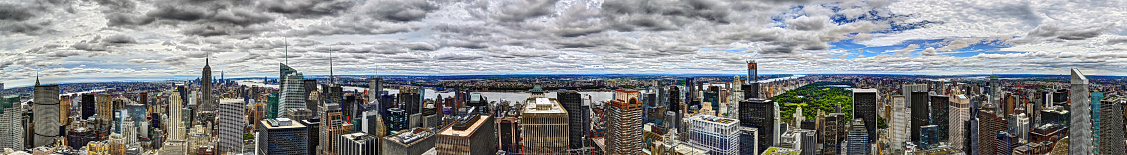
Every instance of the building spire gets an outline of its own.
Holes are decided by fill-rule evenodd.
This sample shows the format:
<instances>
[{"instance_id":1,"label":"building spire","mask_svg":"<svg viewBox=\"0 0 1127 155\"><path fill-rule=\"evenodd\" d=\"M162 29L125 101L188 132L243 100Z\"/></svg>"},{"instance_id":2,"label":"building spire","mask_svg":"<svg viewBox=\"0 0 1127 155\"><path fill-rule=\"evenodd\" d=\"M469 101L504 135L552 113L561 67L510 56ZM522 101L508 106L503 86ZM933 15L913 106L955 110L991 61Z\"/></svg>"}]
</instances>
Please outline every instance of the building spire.
<instances>
[{"instance_id":1,"label":"building spire","mask_svg":"<svg viewBox=\"0 0 1127 155\"><path fill-rule=\"evenodd\" d=\"M36 76L36 80L35 84L36 86L40 85L39 75L39 71L37 68Z\"/></svg>"},{"instance_id":2,"label":"building spire","mask_svg":"<svg viewBox=\"0 0 1127 155\"><path fill-rule=\"evenodd\" d=\"M332 45L330 45L329 48L329 55L330 73L330 83L335 83L333 71L332 56Z\"/></svg>"},{"instance_id":3,"label":"building spire","mask_svg":"<svg viewBox=\"0 0 1127 155\"><path fill-rule=\"evenodd\" d=\"M288 65L288 37L284 37L284 41L285 53L285 64Z\"/></svg>"},{"instance_id":4,"label":"building spire","mask_svg":"<svg viewBox=\"0 0 1127 155\"><path fill-rule=\"evenodd\" d=\"M209 67L210 51L207 51L207 53L205 59L205 67Z\"/></svg>"}]
</instances>

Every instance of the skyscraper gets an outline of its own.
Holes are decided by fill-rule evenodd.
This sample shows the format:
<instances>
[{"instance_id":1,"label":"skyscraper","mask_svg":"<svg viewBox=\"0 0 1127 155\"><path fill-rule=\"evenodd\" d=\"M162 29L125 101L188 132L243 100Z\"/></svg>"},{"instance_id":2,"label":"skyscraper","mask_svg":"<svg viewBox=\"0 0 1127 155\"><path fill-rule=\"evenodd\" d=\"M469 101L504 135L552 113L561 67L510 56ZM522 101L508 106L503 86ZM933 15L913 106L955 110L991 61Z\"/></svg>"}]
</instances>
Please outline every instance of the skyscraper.
<instances>
[{"instance_id":1,"label":"skyscraper","mask_svg":"<svg viewBox=\"0 0 1127 155\"><path fill-rule=\"evenodd\" d=\"M909 115L910 112L905 102L904 96L900 95L892 95L892 103L891 116L888 123L890 131L889 136L889 140L890 146L894 151L899 150L903 150L904 146L904 143L909 141L910 139L908 135L910 122Z\"/></svg>"},{"instance_id":2,"label":"skyscraper","mask_svg":"<svg viewBox=\"0 0 1127 155\"><path fill-rule=\"evenodd\" d=\"M256 155L301 155L314 154L308 152L307 145L308 134L307 133L308 128L302 124L294 122L287 118L279 118L277 119L265 119L256 124L260 126L261 131L255 136L256 140L257 150Z\"/></svg>"},{"instance_id":3,"label":"skyscraper","mask_svg":"<svg viewBox=\"0 0 1127 155\"><path fill-rule=\"evenodd\" d=\"M606 107L605 115L606 121L606 153L611 154L638 154L642 149L642 108L642 104L638 101L639 92L635 90L615 90L615 100L612 100Z\"/></svg>"},{"instance_id":4,"label":"skyscraper","mask_svg":"<svg viewBox=\"0 0 1127 155\"><path fill-rule=\"evenodd\" d=\"M24 126L22 126L22 108L20 105L20 100L19 96L0 96L0 149L7 148L11 148L14 150L24 150Z\"/></svg>"},{"instance_id":5,"label":"skyscraper","mask_svg":"<svg viewBox=\"0 0 1127 155\"><path fill-rule=\"evenodd\" d=\"M920 142L920 127L929 124L930 115L929 117L930 108L928 102L928 95L927 91L928 89L926 84L912 84L908 85L904 85L902 91L909 109L911 109L910 117L909 135L911 142Z\"/></svg>"},{"instance_id":6,"label":"skyscraper","mask_svg":"<svg viewBox=\"0 0 1127 155\"><path fill-rule=\"evenodd\" d=\"M877 100L879 97L877 89L853 89L853 115L857 118L861 118L864 122L866 134L864 134L869 136L868 138L869 142L875 142L877 137L877 133L876 132L877 128L876 123L878 118L877 113ZM797 121L794 123L802 123Z\"/></svg>"},{"instance_id":7,"label":"skyscraper","mask_svg":"<svg viewBox=\"0 0 1127 155\"><path fill-rule=\"evenodd\" d=\"M205 58L205 64L200 81L201 83L201 95L198 108L199 106L198 112L213 112L216 110L215 99L213 99L213 95L212 86L213 88L212 79L212 74L211 68L209 64L209 58ZM210 55L206 56L210 58Z\"/></svg>"},{"instance_id":8,"label":"skyscraper","mask_svg":"<svg viewBox=\"0 0 1127 155\"><path fill-rule=\"evenodd\" d=\"M1069 147L1069 155L1084 155L1095 154L1092 151L1093 145L1091 131L1091 108L1089 104L1090 100L1089 99L1088 80L1084 74L1077 69L1071 69L1071 85L1069 98L1071 102L1070 106Z\"/></svg>"},{"instance_id":9,"label":"skyscraper","mask_svg":"<svg viewBox=\"0 0 1127 155\"><path fill-rule=\"evenodd\" d=\"M34 104L33 108L34 120L34 141L31 146L36 147L50 144L60 136L59 119L60 110L59 103L59 89L58 85L42 85L41 86L37 76L35 87L34 85Z\"/></svg>"},{"instance_id":10,"label":"skyscraper","mask_svg":"<svg viewBox=\"0 0 1127 155\"><path fill-rule=\"evenodd\" d=\"M382 141L382 137L375 136L360 132L354 133L341 135L339 140L340 144L339 144L341 151L340 155L376 155L380 153L379 146L380 148L380 141Z\"/></svg>"},{"instance_id":11,"label":"skyscraper","mask_svg":"<svg viewBox=\"0 0 1127 155\"><path fill-rule=\"evenodd\" d=\"M964 95L955 95L951 100L951 104L949 108L950 116L949 116L951 124L948 127L948 143L957 150L963 150L966 142L969 142L966 138L967 132L965 123L970 119L969 99Z\"/></svg>"},{"instance_id":12,"label":"skyscraper","mask_svg":"<svg viewBox=\"0 0 1127 155\"><path fill-rule=\"evenodd\" d=\"M848 139L847 150L848 154L853 155L865 155L869 154L870 147L869 144L871 144L868 139L869 135L868 136L864 122L865 123L862 119L854 119L851 125L851 129L848 135Z\"/></svg>"},{"instance_id":13,"label":"skyscraper","mask_svg":"<svg viewBox=\"0 0 1127 155\"><path fill-rule=\"evenodd\" d=\"M569 152L563 151L568 149L569 141L569 124L568 117L569 113L554 99L539 97L537 98L530 98L525 101L524 107L520 118L521 125L521 134L524 141L522 142L529 152L533 152L553 154L566 154Z\"/></svg>"},{"instance_id":14,"label":"skyscraper","mask_svg":"<svg viewBox=\"0 0 1127 155\"><path fill-rule=\"evenodd\" d=\"M1127 153L1124 149L1125 145L1124 128L1124 120L1123 116L1124 110L1124 104L1127 104L1127 99L1117 95L1112 95L1102 100L1100 110L1100 119L1101 125L1099 129L1099 141L1098 154L1122 154Z\"/></svg>"},{"instance_id":15,"label":"skyscraper","mask_svg":"<svg viewBox=\"0 0 1127 155\"><path fill-rule=\"evenodd\" d=\"M587 121L586 110L582 108L582 96L576 91L572 90L570 91L562 91L557 93L557 97L560 104L562 104L568 115L568 143L570 148L575 149L583 147L583 138Z\"/></svg>"},{"instance_id":16,"label":"skyscraper","mask_svg":"<svg viewBox=\"0 0 1127 155\"><path fill-rule=\"evenodd\" d=\"M935 138L938 142L949 142L948 137L950 124L950 111L949 113L950 105L950 100L948 96L942 95L931 95L930 98L930 106L932 107L930 111L930 124L937 126Z\"/></svg>"},{"instance_id":17,"label":"skyscraper","mask_svg":"<svg viewBox=\"0 0 1127 155\"><path fill-rule=\"evenodd\" d=\"M286 76L285 81L283 81L282 85L286 85L284 89L280 89L281 93L279 101L280 101L278 111L279 117L284 117L289 118L288 114L285 113L286 110L291 109L297 109L306 107L305 103L306 99L303 98L305 89L303 87L303 77L302 73L294 73Z\"/></svg>"},{"instance_id":18,"label":"skyscraper","mask_svg":"<svg viewBox=\"0 0 1127 155\"><path fill-rule=\"evenodd\" d=\"M169 99L169 116L168 114L169 121L166 126L166 131L168 131L168 140L186 140L186 135L187 129L185 125L184 120L182 120L183 102L181 101L180 94L177 89L172 89Z\"/></svg>"},{"instance_id":19,"label":"skyscraper","mask_svg":"<svg viewBox=\"0 0 1127 155\"><path fill-rule=\"evenodd\" d=\"M740 113L745 114L740 116L739 122L740 126L746 127L757 128L757 133L756 142L758 150L755 152L764 152L768 147L778 145L780 132L778 105L772 100L757 98L749 98L739 103ZM740 142L746 144L749 142Z\"/></svg>"},{"instance_id":20,"label":"skyscraper","mask_svg":"<svg viewBox=\"0 0 1127 155\"><path fill-rule=\"evenodd\" d=\"M739 138L740 131L738 127L739 121L737 120L712 116L706 115L699 115L689 119L691 123L689 129L688 139L690 144L697 147L710 152L714 155L736 155L740 153L739 150L740 145Z\"/></svg>"},{"instance_id":21,"label":"skyscraper","mask_svg":"<svg viewBox=\"0 0 1127 155\"><path fill-rule=\"evenodd\" d=\"M437 154L445 155L464 154L493 154L497 152L496 129L492 126L494 122L493 118L486 114L471 114L469 115L457 116L454 124L447 126L438 132L435 147ZM530 139L534 135L528 135ZM566 145L565 141L562 145Z\"/></svg>"},{"instance_id":22,"label":"skyscraper","mask_svg":"<svg viewBox=\"0 0 1127 155\"><path fill-rule=\"evenodd\" d=\"M231 99L227 100L221 100L218 108L215 128L218 130L216 148L218 152L242 152L243 148L243 134L246 127L245 120L246 105L242 99Z\"/></svg>"},{"instance_id":23,"label":"skyscraper","mask_svg":"<svg viewBox=\"0 0 1127 155\"><path fill-rule=\"evenodd\" d=\"M320 131L319 137L321 141L319 142L320 146L320 154L325 155L334 155L339 153L338 146L332 144L338 144L337 141L341 135L346 133L344 124L346 123L342 115L341 108L338 104L329 103L323 105L321 114Z\"/></svg>"}]
</instances>

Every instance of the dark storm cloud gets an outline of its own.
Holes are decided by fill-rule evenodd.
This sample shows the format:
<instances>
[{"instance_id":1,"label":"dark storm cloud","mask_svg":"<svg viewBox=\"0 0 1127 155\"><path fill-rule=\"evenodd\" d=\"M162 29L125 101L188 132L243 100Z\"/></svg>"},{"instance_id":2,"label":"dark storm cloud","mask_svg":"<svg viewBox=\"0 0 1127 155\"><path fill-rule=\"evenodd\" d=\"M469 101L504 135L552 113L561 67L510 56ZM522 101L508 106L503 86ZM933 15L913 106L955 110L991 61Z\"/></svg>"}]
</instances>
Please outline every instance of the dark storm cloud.
<instances>
[{"instance_id":1,"label":"dark storm cloud","mask_svg":"<svg viewBox=\"0 0 1127 155\"><path fill-rule=\"evenodd\" d=\"M36 16L28 7L30 6L20 6L9 4L0 4L0 20L11 21L24 21Z\"/></svg>"},{"instance_id":2,"label":"dark storm cloud","mask_svg":"<svg viewBox=\"0 0 1127 155\"><path fill-rule=\"evenodd\" d=\"M507 22L521 22L527 19L547 15L553 12L551 7L555 5L558 0L521 0L523 1L507 2L503 2L498 14L492 14L492 18L500 21Z\"/></svg>"},{"instance_id":3,"label":"dark storm cloud","mask_svg":"<svg viewBox=\"0 0 1127 155\"><path fill-rule=\"evenodd\" d=\"M660 30L675 30L694 22L703 21L719 24L726 24L732 22L729 16L733 10L726 2L715 0L693 0L683 1L661 0L623 0L619 1L610 1L604 2L602 6L603 20L608 23L613 28L621 31Z\"/></svg>"},{"instance_id":4,"label":"dark storm cloud","mask_svg":"<svg viewBox=\"0 0 1127 155\"><path fill-rule=\"evenodd\" d=\"M108 21L106 26L115 27L137 28L154 27L165 25L170 25L179 27L182 34L194 36L234 36L244 38L262 33L270 30L274 30L276 26L264 25L275 20L275 17L267 14L252 11L248 2L238 1L166 1L156 4L155 8L143 14L138 14L131 12L125 12L107 13L105 16Z\"/></svg>"},{"instance_id":5,"label":"dark storm cloud","mask_svg":"<svg viewBox=\"0 0 1127 155\"><path fill-rule=\"evenodd\" d=\"M365 15L378 20L385 21L405 22L412 21L417 21L425 18L427 14L440 8L435 4L422 0L370 0L356 11Z\"/></svg>"},{"instance_id":6,"label":"dark storm cloud","mask_svg":"<svg viewBox=\"0 0 1127 155\"><path fill-rule=\"evenodd\" d=\"M270 12L285 14L286 16L300 18L305 18L318 17L328 15L335 15L347 10L356 4L356 2L349 0L263 0L258 2L258 8L266 10Z\"/></svg>"},{"instance_id":7,"label":"dark storm cloud","mask_svg":"<svg viewBox=\"0 0 1127 155\"><path fill-rule=\"evenodd\" d=\"M107 37L101 41L103 41L103 43L114 44L123 44L136 43L136 40L132 37L124 35L122 35L118 34L120 35L115 35Z\"/></svg>"}]
</instances>

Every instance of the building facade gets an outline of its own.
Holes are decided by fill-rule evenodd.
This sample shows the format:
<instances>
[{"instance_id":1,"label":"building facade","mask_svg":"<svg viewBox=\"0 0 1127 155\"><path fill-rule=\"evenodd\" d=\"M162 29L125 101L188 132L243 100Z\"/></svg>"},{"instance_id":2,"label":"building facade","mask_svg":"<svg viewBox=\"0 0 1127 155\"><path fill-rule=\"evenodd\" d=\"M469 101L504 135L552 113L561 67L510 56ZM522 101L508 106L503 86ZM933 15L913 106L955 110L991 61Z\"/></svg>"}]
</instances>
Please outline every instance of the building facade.
<instances>
[{"instance_id":1,"label":"building facade","mask_svg":"<svg viewBox=\"0 0 1127 155\"><path fill-rule=\"evenodd\" d=\"M494 119L487 114L480 114L478 115L473 115L459 116L459 120L451 125L447 126L438 132L435 147L438 155L465 155L488 154L492 154L497 152L496 130L492 126L494 123Z\"/></svg>"},{"instance_id":2,"label":"building facade","mask_svg":"<svg viewBox=\"0 0 1127 155\"><path fill-rule=\"evenodd\" d=\"M381 153L383 155L419 155L424 153L431 149L435 149L436 139L435 134L433 131L422 128L413 128L402 132L392 135L383 138L384 142L382 142Z\"/></svg>"},{"instance_id":3,"label":"building facade","mask_svg":"<svg viewBox=\"0 0 1127 155\"><path fill-rule=\"evenodd\" d=\"M1127 99L1120 96L1113 95L1107 97L1102 100L1100 108L1100 121L1101 125L1099 129L1099 141L1098 154L1122 154L1127 153L1124 149L1125 145L1124 128L1124 120L1123 116L1124 112L1124 104L1127 104Z\"/></svg>"},{"instance_id":4,"label":"building facade","mask_svg":"<svg viewBox=\"0 0 1127 155\"><path fill-rule=\"evenodd\" d=\"M569 150L569 127L568 114L557 100L548 98L531 98L527 99L522 110L520 121L522 123L521 130L521 135L524 140L523 142L526 151L531 152L554 154L568 154L565 150Z\"/></svg>"},{"instance_id":5,"label":"building facade","mask_svg":"<svg viewBox=\"0 0 1127 155\"><path fill-rule=\"evenodd\" d=\"M5 148L10 148L14 150L24 150L24 126L22 126L22 115L23 111L20 105L20 98L17 96L13 96L9 97L0 97L0 149Z\"/></svg>"},{"instance_id":6,"label":"building facade","mask_svg":"<svg viewBox=\"0 0 1127 155\"><path fill-rule=\"evenodd\" d=\"M34 107L32 105L34 117L34 141L32 144L33 147L44 146L53 143L56 139L60 137L59 118L60 111L59 100L59 89L58 85L40 85L37 77L35 88L34 89Z\"/></svg>"},{"instance_id":7,"label":"building facade","mask_svg":"<svg viewBox=\"0 0 1127 155\"><path fill-rule=\"evenodd\" d=\"M641 102L638 100L639 92L635 90L616 90L615 95L615 99L605 106L606 110L604 111L606 120L606 148L605 152L608 154L628 154L626 155L638 154L642 149L642 115L643 111Z\"/></svg>"},{"instance_id":8,"label":"building facade","mask_svg":"<svg viewBox=\"0 0 1127 155\"><path fill-rule=\"evenodd\" d=\"M853 114L856 118L860 118L864 121L866 134L870 142L875 142L877 139L877 135L876 133L877 127L876 123L879 118L877 115L877 99L879 98L878 89L853 89ZM800 122L796 121L796 123L802 123Z\"/></svg>"},{"instance_id":9,"label":"building facade","mask_svg":"<svg viewBox=\"0 0 1127 155\"><path fill-rule=\"evenodd\" d=\"M749 98L739 103L740 113L741 113L739 121L740 126L756 128L758 133L756 139L757 148L756 152L762 152L769 147L777 145L779 141L778 137L780 133L778 106L774 101L766 99L754 98ZM740 142L745 144L748 142Z\"/></svg>"},{"instance_id":10,"label":"building facade","mask_svg":"<svg viewBox=\"0 0 1127 155\"><path fill-rule=\"evenodd\" d=\"M381 139L380 137L376 137L362 132L358 132L354 133L341 135L339 142L340 150L341 150L340 155L378 155L380 151L379 146Z\"/></svg>"},{"instance_id":11,"label":"building facade","mask_svg":"<svg viewBox=\"0 0 1127 155\"><path fill-rule=\"evenodd\" d=\"M246 105L242 99L231 99L229 100L221 100L218 106L217 116L216 120L217 136L216 150L221 153L232 152L241 152L243 149L243 134L246 127L245 123L246 121Z\"/></svg>"},{"instance_id":12,"label":"building facade","mask_svg":"<svg viewBox=\"0 0 1127 155\"><path fill-rule=\"evenodd\" d=\"M302 73L295 73L287 75L285 79L281 85L286 85L284 89L280 89L281 93L279 107L277 113L282 117L291 118L284 112L288 109L298 109L307 107L305 104L306 98L304 98L305 91L303 83L303 77Z\"/></svg>"},{"instance_id":13,"label":"building facade","mask_svg":"<svg viewBox=\"0 0 1127 155\"><path fill-rule=\"evenodd\" d=\"M582 108L582 96L576 91L573 90L569 91L562 91L557 93L557 98L560 104L562 104L568 115L568 144L570 148L574 149L583 147L583 138L586 132L586 129L589 129L588 122L587 109Z\"/></svg>"},{"instance_id":14,"label":"building facade","mask_svg":"<svg viewBox=\"0 0 1127 155\"><path fill-rule=\"evenodd\" d=\"M1069 97L1071 102L1070 105L1069 154L1080 155L1094 154L1093 149L1092 135L1091 126L1091 108L1089 104L1090 100L1089 99L1090 95L1088 89L1089 81L1084 74L1077 69L1071 69L1071 84L1070 93Z\"/></svg>"},{"instance_id":15,"label":"building facade","mask_svg":"<svg viewBox=\"0 0 1127 155\"><path fill-rule=\"evenodd\" d=\"M739 149L740 145L740 132L738 126L739 122L738 120L705 115L706 116L697 116L690 118L689 131L688 138L690 144L697 147L708 151L713 155L735 155L740 154Z\"/></svg>"},{"instance_id":16,"label":"building facade","mask_svg":"<svg viewBox=\"0 0 1127 155\"><path fill-rule=\"evenodd\" d=\"M287 118L280 118L276 119L266 119L258 122L259 129L261 129L255 137L256 139L257 155L301 155L314 154L307 149L308 129L307 127L299 123L294 122Z\"/></svg>"}]
</instances>

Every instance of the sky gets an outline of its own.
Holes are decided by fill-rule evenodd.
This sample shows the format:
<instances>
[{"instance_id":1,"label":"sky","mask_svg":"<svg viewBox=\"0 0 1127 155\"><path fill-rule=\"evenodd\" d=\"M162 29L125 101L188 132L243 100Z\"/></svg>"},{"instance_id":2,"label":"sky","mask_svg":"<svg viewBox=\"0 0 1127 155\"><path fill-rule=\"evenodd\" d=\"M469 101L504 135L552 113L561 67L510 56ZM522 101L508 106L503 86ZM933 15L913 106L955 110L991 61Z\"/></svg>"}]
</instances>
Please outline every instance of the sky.
<instances>
[{"instance_id":1,"label":"sky","mask_svg":"<svg viewBox=\"0 0 1127 155\"><path fill-rule=\"evenodd\" d=\"M1127 1L1045 0L1015 1L979 0L900 0L840 1L804 0L378 0L12 0L0 2L0 81L11 87L32 85L38 72L44 83L135 80L196 79L207 61L218 76L220 71L228 77L275 77L282 62L307 75L328 75L331 57L333 74L366 75L596 74L743 74L746 60L757 60L761 74L817 74L834 73L947 75L952 74L1068 74L1068 68L1078 68L1091 75L1125 75L1127 71L1127 6Z\"/></svg>"}]
</instances>

